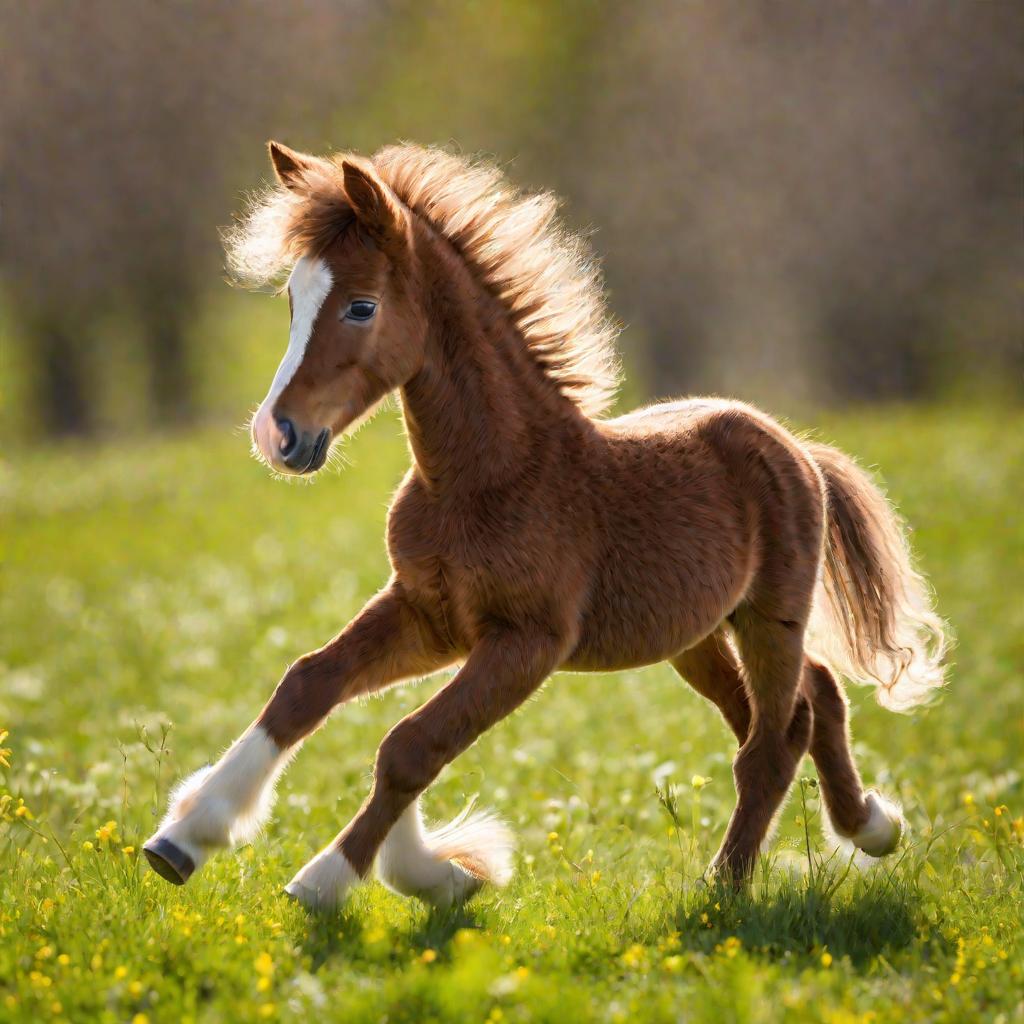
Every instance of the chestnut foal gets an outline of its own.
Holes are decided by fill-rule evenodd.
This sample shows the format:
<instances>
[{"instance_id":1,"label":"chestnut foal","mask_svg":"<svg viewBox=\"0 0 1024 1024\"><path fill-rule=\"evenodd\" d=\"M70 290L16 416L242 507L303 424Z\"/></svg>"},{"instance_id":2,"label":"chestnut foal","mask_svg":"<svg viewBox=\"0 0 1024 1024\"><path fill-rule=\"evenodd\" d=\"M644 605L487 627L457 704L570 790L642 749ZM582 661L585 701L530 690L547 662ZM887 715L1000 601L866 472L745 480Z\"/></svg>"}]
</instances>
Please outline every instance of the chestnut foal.
<instances>
[{"instance_id":1,"label":"chestnut foal","mask_svg":"<svg viewBox=\"0 0 1024 1024\"><path fill-rule=\"evenodd\" d=\"M417 800L442 769L490 727L522 704L554 670L614 670L668 660L695 689L719 707L740 743L733 770L739 800L712 868L735 883L746 878L805 752L815 760L831 827L875 857L893 851L901 833L901 812L877 793L864 791L851 753L844 694L833 668L877 684L881 701L899 709L922 702L941 682L942 635L892 509L854 462L830 447L800 441L767 416L741 403L705 398L654 406L617 419L597 419L616 387L616 368L597 275L576 242L554 226L552 197L515 194L494 169L439 151L409 146L388 147L369 160L349 155L318 158L270 144L278 183L225 239L235 273L262 284L290 269L291 330L287 353L251 426L256 451L278 473L313 473L325 463L331 442L399 390L413 462L390 508L386 538L394 572L386 586L333 641L292 664L259 717L219 760L182 783L145 853L163 878L182 884L211 851L250 838L269 812L275 780L298 745L340 703L461 662L449 683L388 733L378 751L372 791L353 821L288 884L286 892L312 908L334 908L374 865L391 887L444 906L510 874L511 836L487 814L465 814L437 833L424 831ZM807 654L812 607L823 628Z\"/></svg>"}]
</instances>

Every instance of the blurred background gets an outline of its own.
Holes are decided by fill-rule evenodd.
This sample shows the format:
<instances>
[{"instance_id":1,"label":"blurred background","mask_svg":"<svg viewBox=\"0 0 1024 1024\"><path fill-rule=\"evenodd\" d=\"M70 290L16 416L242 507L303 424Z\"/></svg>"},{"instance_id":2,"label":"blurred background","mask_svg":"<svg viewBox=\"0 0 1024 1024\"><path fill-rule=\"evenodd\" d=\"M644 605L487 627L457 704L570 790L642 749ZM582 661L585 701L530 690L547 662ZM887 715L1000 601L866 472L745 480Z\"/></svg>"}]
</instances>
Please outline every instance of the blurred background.
<instances>
[{"instance_id":1,"label":"blurred background","mask_svg":"<svg viewBox=\"0 0 1024 1024\"><path fill-rule=\"evenodd\" d=\"M398 138L491 155L523 186L558 191L569 223L587 232L605 267L612 310L621 321L628 401L698 390L728 392L787 413L832 404L909 400L1020 398L1024 367L1021 120L1024 8L1017 3L725 2L420 2L156 3L133 0L3 0L0 112L0 196L3 425L12 444L46 435L122 435L213 420L241 423L266 388L286 341L286 304L233 292L224 282L218 232L268 171L263 142L271 136L314 153L347 147L367 153Z\"/></svg>"},{"instance_id":2,"label":"blurred background","mask_svg":"<svg viewBox=\"0 0 1024 1024\"><path fill-rule=\"evenodd\" d=\"M1024 5L1018 0L490 0L0 0L0 777L0 1019L5 1020L356 1020L383 992L393 1019L481 1019L501 990L508 1019L560 1020L677 1018L767 1020L778 1005L799 1021L884 1019L1021 1020L1021 853L1024 834L1024 401ZM350 704L291 767L266 837L239 857L217 857L185 892L168 896L136 854L164 810L169 787L239 735L293 659L333 636L387 578L385 504L409 461L397 414L378 415L313 486L286 486L247 455L246 417L267 390L288 341L288 303L227 285L218 232L268 175L267 138L310 151L373 150L401 138L491 156L523 187L553 189L603 262L626 374L619 409L654 398L715 390L756 402L872 466L913 528L913 547L958 641L945 700L914 718L888 714L865 689L850 687L858 761L865 779L901 801L912 827L911 845L879 874L793 886L820 832L800 790L781 821L773 879L754 900L718 906L695 882L715 851L734 801L728 728L666 665L594 678L565 674L474 746L430 790L428 817L447 821L479 794L519 831L524 856L510 895L481 904L481 944L501 934L500 965L428 925L379 887L363 890L357 922L313 928L278 902L278 888L361 804L379 738L442 680ZM683 826L671 832L653 787L677 785ZM529 964L529 982L507 989L512 963ZM278 966L253 984L257 950Z\"/></svg>"}]
</instances>

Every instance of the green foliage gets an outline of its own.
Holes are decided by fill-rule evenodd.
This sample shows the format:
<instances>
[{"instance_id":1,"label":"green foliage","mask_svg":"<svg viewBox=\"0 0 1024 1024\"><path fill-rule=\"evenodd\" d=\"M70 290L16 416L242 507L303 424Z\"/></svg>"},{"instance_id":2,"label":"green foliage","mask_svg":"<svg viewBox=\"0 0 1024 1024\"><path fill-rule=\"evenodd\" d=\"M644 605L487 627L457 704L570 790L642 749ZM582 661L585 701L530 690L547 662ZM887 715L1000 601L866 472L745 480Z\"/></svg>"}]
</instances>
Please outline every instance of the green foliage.
<instances>
[{"instance_id":1,"label":"green foliage","mask_svg":"<svg viewBox=\"0 0 1024 1024\"><path fill-rule=\"evenodd\" d=\"M887 485L916 529L916 546L960 639L950 687L943 703L912 718L888 715L863 691L852 692L856 748L865 777L903 800L913 831L901 853L869 870L831 853L821 837L817 790L808 778L781 816L778 842L749 892L734 896L700 880L732 809L731 737L715 715L666 666L605 676L558 676L524 710L492 731L445 773L427 797L428 814L447 820L474 794L506 815L522 839L517 876L507 890L485 894L456 914L434 914L373 884L358 891L342 916L313 921L279 894L292 872L347 821L365 795L375 746L388 727L438 685L438 680L346 707L306 746L281 784L277 812L264 837L247 849L217 857L182 890L168 887L137 856L176 778L214 756L250 721L289 661L337 631L388 572L382 539L386 500L407 459L394 416L382 416L347 446L353 464L308 486L278 482L245 456L246 438L219 431L92 452L77 446L19 457L0 480L4 510L0 730L0 862L0 1020L205 1021L241 1020L438 1021L871 1021L1015 1019L1021 1012L1024 795L1019 769L1024 734L1024 604L1021 600L1024 421L1019 413L947 409L878 411L831 420L821 434L884 469Z\"/></svg>"}]
</instances>

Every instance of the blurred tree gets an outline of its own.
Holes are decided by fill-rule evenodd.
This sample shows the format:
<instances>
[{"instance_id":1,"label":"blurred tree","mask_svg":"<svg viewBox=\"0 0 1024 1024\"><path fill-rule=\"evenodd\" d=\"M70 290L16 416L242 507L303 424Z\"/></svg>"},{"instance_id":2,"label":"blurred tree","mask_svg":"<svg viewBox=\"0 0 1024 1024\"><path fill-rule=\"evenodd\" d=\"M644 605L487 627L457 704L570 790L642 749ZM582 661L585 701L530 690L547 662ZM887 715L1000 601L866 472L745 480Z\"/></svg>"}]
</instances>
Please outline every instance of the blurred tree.
<instances>
[{"instance_id":1,"label":"blurred tree","mask_svg":"<svg viewBox=\"0 0 1024 1024\"><path fill-rule=\"evenodd\" d=\"M199 306L214 287L220 256L216 230L238 206L237 193L267 173L260 144L273 135L307 150L373 149L401 137L494 155L522 184L560 191L572 224L599 227L594 247L604 258L614 311L627 323L623 355L649 391L720 390L767 402L924 396L966 384L987 394L1003 380L1019 395L1024 361L1024 326L1017 294L1022 253L1020 96L1024 77L1024 7L1008 0L946 6L923 0L884 6L859 0L687 0L618 5L591 0L490 4L453 0L305 0L300 4L93 0L89 2L0 0L4 49L0 95L0 207L5 283L1 313L19 321L20 359L37 385L32 409L53 432L80 432L96 420L96 392L148 380L147 406L159 423L188 419L211 386L212 345L196 341ZM146 370L126 376L115 367L110 321L131 327L130 353Z\"/></svg>"},{"instance_id":2,"label":"blurred tree","mask_svg":"<svg viewBox=\"0 0 1024 1024\"><path fill-rule=\"evenodd\" d=\"M1021 265L1020 101L1024 72L1024 6L1009 3L876 5L858 0L734 3L705 0L656 2L618 7L592 60L600 71L583 136L585 159L575 164L579 199L591 216L609 226L609 276L620 311L650 341L658 391L697 386L751 393L874 398L928 394L939 383L935 355L952 291L978 290L997 306L953 359L960 365L985 353L1020 353L1024 327L1006 268Z\"/></svg>"},{"instance_id":3,"label":"blurred tree","mask_svg":"<svg viewBox=\"0 0 1024 1024\"><path fill-rule=\"evenodd\" d=\"M26 343L26 354L44 424L55 432L82 431L93 422L92 392L99 383L86 377L90 348L105 344L96 334L100 317L113 314L127 318L138 333L137 351L146 362L153 420L166 423L190 418L194 412L191 362L185 327L220 255L216 226L224 220L239 182L249 178L238 166L252 166L264 138L301 120L310 123L310 105L329 111L348 95L359 52L360 26L368 32L375 21L369 2L309 0L299 8L266 2L172 4L111 0L69 5L60 0L4 3L4 89L0 90L0 163L3 169L4 276Z\"/></svg>"}]
</instances>

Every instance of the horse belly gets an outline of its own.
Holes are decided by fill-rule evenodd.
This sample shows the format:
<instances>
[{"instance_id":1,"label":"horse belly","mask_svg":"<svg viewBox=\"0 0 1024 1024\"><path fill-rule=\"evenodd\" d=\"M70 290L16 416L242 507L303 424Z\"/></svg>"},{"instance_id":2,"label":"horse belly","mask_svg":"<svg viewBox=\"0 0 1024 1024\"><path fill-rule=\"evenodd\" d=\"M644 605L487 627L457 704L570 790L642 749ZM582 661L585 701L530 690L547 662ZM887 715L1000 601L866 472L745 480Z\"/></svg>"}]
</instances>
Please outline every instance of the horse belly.
<instances>
[{"instance_id":1,"label":"horse belly","mask_svg":"<svg viewBox=\"0 0 1024 1024\"><path fill-rule=\"evenodd\" d=\"M649 516L637 523L619 523L596 574L582 623L580 641L567 667L582 670L612 670L660 662L691 647L709 634L741 603L753 574L754 551L740 514L726 502L712 508L680 502L660 516Z\"/></svg>"}]
</instances>

